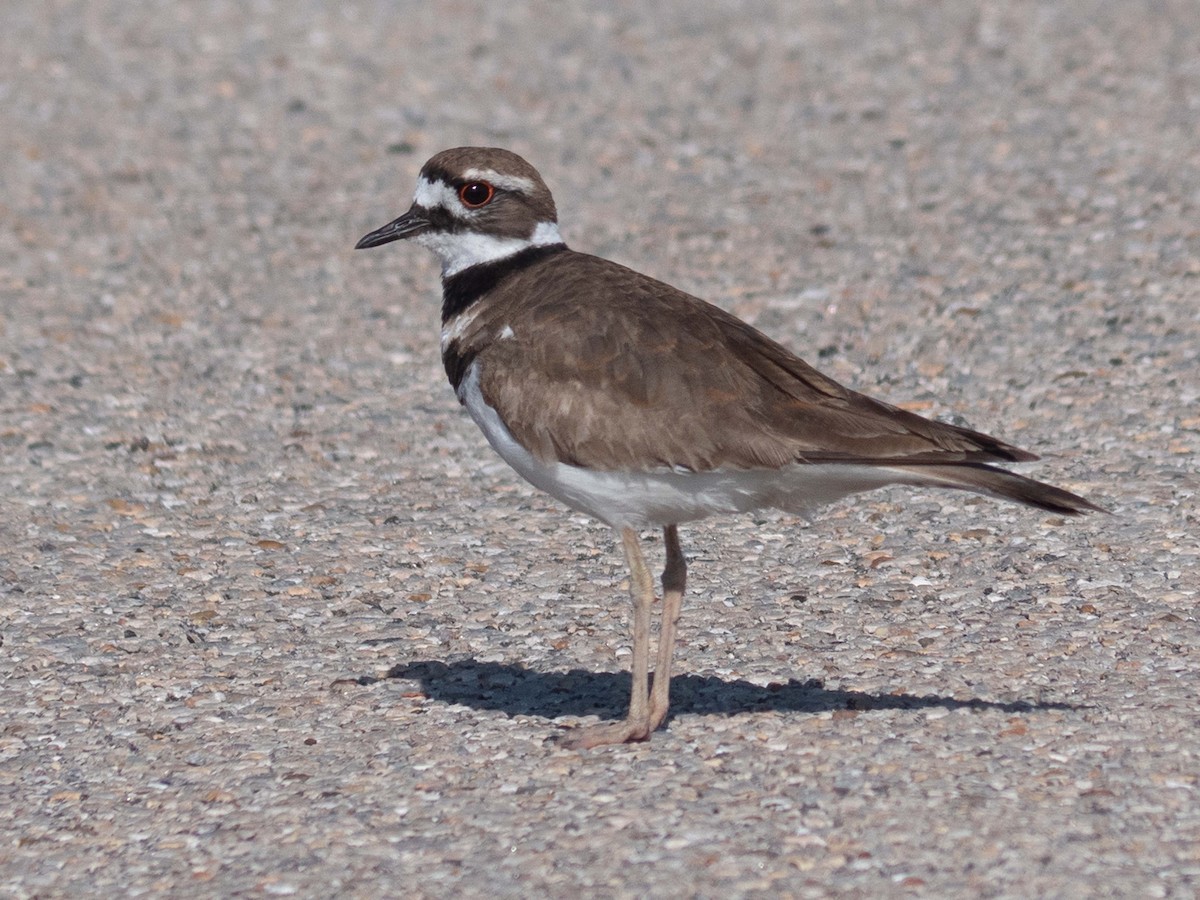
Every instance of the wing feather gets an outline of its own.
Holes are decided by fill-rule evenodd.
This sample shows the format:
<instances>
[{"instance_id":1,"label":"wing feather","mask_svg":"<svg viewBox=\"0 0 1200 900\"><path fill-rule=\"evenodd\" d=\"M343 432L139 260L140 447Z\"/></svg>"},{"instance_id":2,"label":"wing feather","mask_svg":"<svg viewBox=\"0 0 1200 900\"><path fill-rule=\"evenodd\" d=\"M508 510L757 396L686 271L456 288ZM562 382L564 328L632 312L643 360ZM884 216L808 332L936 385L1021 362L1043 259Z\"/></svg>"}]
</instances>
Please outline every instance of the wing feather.
<instances>
[{"instance_id":1,"label":"wing feather","mask_svg":"<svg viewBox=\"0 0 1200 900\"><path fill-rule=\"evenodd\" d=\"M514 435L539 458L590 467L631 471L777 468L790 463L831 462L919 465L1031 460L1035 456L982 433L926 419L842 387L746 323L706 302L607 260L568 251L519 273L461 337L480 365L480 390Z\"/></svg>"}]
</instances>

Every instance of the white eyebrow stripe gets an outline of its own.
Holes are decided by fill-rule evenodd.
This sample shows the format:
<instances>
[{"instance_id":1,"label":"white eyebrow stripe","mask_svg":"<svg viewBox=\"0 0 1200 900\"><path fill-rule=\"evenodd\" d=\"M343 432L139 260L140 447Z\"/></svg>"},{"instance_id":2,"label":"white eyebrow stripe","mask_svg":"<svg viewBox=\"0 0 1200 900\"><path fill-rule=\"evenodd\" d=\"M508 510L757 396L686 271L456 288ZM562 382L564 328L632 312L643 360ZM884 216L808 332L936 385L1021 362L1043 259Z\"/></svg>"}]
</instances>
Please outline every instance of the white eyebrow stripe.
<instances>
[{"instance_id":1,"label":"white eyebrow stripe","mask_svg":"<svg viewBox=\"0 0 1200 900\"><path fill-rule=\"evenodd\" d=\"M470 168L463 172L463 177L468 180L480 180L490 182L495 188L528 194L533 193L534 185L533 180L526 177L514 175L506 175L490 169Z\"/></svg>"}]
</instances>

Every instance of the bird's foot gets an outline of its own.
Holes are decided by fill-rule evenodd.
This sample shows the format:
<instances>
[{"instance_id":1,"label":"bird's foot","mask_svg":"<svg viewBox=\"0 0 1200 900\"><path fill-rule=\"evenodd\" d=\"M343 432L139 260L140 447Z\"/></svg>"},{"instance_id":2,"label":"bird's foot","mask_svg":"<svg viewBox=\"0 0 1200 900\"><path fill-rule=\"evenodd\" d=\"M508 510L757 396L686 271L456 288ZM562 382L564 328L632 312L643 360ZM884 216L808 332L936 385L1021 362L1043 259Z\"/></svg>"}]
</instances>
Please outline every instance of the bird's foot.
<instances>
[{"instance_id":1,"label":"bird's foot","mask_svg":"<svg viewBox=\"0 0 1200 900\"><path fill-rule=\"evenodd\" d=\"M592 726L571 728L558 735L555 742L564 749L583 750L601 746L637 742L648 740L652 731L649 719L634 720L628 719L617 722L605 723Z\"/></svg>"}]
</instances>

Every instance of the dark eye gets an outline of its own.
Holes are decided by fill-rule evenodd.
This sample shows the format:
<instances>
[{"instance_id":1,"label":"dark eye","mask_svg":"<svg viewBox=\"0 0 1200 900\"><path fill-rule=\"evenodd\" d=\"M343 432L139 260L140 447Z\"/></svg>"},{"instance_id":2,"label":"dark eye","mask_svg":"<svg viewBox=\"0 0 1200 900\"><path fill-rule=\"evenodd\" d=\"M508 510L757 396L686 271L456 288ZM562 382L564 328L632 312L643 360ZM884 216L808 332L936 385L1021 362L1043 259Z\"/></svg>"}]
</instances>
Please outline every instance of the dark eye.
<instances>
[{"instance_id":1,"label":"dark eye","mask_svg":"<svg viewBox=\"0 0 1200 900\"><path fill-rule=\"evenodd\" d=\"M476 209L484 206L491 201L494 195L494 188L490 183L479 181L464 184L459 191L459 198L466 207Z\"/></svg>"}]
</instances>

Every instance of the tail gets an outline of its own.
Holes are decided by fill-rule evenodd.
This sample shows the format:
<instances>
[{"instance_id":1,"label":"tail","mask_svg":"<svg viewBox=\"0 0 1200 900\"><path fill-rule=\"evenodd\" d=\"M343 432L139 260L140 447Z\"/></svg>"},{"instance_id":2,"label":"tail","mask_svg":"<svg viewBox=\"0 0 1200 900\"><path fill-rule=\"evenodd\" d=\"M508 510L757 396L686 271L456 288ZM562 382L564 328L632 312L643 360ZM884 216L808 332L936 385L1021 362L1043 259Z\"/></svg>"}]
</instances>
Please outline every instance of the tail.
<instances>
[{"instance_id":1,"label":"tail","mask_svg":"<svg viewBox=\"0 0 1200 900\"><path fill-rule=\"evenodd\" d=\"M886 468L901 475L902 483L966 490L1066 515L1076 515L1092 512L1108 512L1105 509L1071 492L998 468L980 463L961 463L952 465L891 465Z\"/></svg>"}]
</instances>

